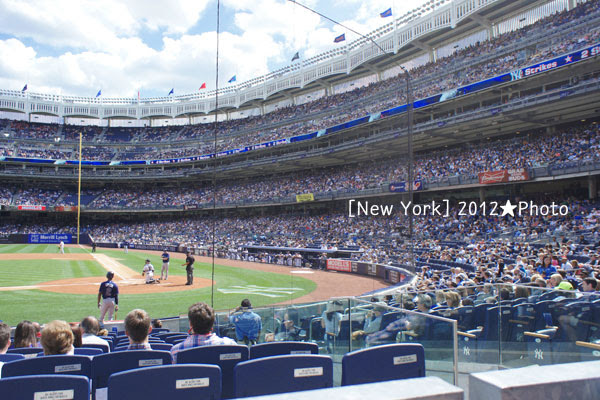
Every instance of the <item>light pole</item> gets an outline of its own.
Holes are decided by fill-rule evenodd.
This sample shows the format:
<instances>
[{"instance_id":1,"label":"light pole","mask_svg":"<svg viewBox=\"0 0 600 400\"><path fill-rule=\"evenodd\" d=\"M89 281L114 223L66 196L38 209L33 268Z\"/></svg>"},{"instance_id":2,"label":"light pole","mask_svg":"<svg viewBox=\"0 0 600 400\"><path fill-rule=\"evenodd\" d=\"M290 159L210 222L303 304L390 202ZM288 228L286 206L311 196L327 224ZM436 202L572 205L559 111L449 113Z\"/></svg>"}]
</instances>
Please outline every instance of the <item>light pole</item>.
<instances>
[{"instance_id":1,"label":"light pole","mask_svg":"<svg viewBox=\"0 0 600 400\"><path fill-rule=\"evenodd\" d=\"M409 213L409 236L410 240L409 245L409 262L413 268L415 268L414 257L414 229L412 208L414 195L414 177L413 166L414 162L413 147L413 134L412 130L413 120L413 107L411 81L411 76L407 69L397 61L393 61L404 71L406 83L407 115L407 149L408 157L407 180L406 184L410 204ZM336 25L340 26L371 42L375 46L385 55L390 55L374 40L370 37L363 34L313 9L294 0L287 0L331 22Z\"/></svg>"}]
</instances>

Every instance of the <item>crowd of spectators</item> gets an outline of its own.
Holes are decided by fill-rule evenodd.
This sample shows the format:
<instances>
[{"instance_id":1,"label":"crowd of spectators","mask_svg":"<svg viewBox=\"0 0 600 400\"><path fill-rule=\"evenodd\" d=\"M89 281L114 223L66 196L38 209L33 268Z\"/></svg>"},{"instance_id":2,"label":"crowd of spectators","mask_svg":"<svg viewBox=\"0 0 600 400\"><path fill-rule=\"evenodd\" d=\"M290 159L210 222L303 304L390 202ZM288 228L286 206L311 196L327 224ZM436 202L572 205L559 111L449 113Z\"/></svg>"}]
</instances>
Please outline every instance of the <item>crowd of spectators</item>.
<instances>
[{"instance_id":1,"label":"crowd of spectators","mask_svg":"<svg viewBox=\"0 0 600 400\"><path fill-rule=\"evenodd\" d=\"M566 24L598 14L598 1L594 0L581 4L573 9L552 15L519 30L506 33L492 39L480 42L437 60L411 70L415 98L423 98L436 93L440 93L536 62L597 42L600 30L596 28L570 26L566 29L560 29ZM218 123L218 151L315 131L405 102L404 76L398 75L382 81L342 93L322 97L304 104L284 107L261 116L254 116ZM141 151L122 151L123 155L131 156L135 159L166 158L203 154L214 151L213 142L215 125L211 123L190 126L150 128L111 128L64 126L62 133L67 140L75 139L79 131L83 129L86 140L120 143L139 143L144 145L151 140L175 142L183 140L208 140L180 149L163 149L156 147L151 152ZM53 139L59 132L58 125L13 122L9 128L18 133L17 137ZM97 157L112 160L119 148L109 148L106 153L84 152L85 160ZM514 51L515 44L535 37L539 39L533 52L530 45L526 51Z\"/></svg>"},{"instance_id":2,"label":"crowd of spectators","mask_svg":"<svg viewBox=\"0 0 600 400\"><path fill-rule=\"evenodd\" d=\"M379 188L393 182L406 181L406 159L402 155L393 158L291 173L218 182L214 191L210 183L176 188L167 186L143 189L131 187L112 187L103 191L95 190L94 201L86 205L90 208L108 209L113 208L178 208L212 203L214 193L218 204L233 204L289 200L295 195L306 193L321 194L333 192L353 193L373 188ZM576 125L558 127L554 133L534 132L476 144L469 144L454 148L416 153L414 175L416 179L431 183L459 175L475 177L480 172L519 168L532 168L542 166L561 167L576 162L600 162L600 127L595 121ZM44 201L46 205L73 205L54 202L59 198L51 192L47 195L40 189L33 195L38 203ZM25 196L18 196L14 201L26 201ZM70 190L65 189L66 195L71 195ZM97 148L100 153L104 148Z\"/></svg>"}]
</instances>

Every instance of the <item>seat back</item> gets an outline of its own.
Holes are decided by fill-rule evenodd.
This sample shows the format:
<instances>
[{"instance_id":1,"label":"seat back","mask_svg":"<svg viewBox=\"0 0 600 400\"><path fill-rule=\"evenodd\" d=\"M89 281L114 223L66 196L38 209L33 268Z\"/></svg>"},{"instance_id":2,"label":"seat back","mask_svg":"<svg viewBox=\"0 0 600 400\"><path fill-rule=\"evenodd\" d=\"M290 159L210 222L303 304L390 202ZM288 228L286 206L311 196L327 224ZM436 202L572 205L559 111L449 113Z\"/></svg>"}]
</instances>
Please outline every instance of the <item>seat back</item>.
<instances>
[{"instance_id":1,"label":"seat back","mask_svg":"<svg viewBox=\"0 0 600 400\"><path fill-rule=\"evenodd\" d=\"M172 335L167 337L163 339L166 343L175 344L186 339L188 336L189 335L180 334L178 335Z\"/></svg>"},{"instance_id":2,"label":"seat back","mask_svg":"<svg viewBox=\"0 0 600 400\"><path fill-rule=\"evenodd\" d=\"M7 377L26 376L30 375L47 374L47 375L54 374L82 375L91 378L91 358L84 355L50 355L48 356L31 358L22 360L15 361L5 364L2 368L2 378Z\"/></svg>"},{"instance_id":3,"label":"seat back","mask_svg":"<svg viewBox=\"0 0 600 400\"><path fill-rule=\"evenodd\" d=\"M326 388L333 386L333 365L331 357L319 355L286 355L262 358L241 362L234 368L234 379L235 397L245 397Z\"/></svg>"},{"instance_id":4,"label":"seat back","mask_svg":"<svg viewBox=\"0 0 600 400\"><path fill-rule=\"evenodd\" d=\"M38 353L43 352L43 348L39 347L30 347L26 348L17 348L9 349L7 350L7 354L22 354L26 358L36 357Z\"/></svg>"},{"instance_id":5,"label":"seat back","mask_svg":"<svg viewBox=\"0 0 600 400\"><path fill-rule=\"evenodd\" d=\"M100 344L86 344L83 346L82 347L88 348L99 349L104 353L108 353L110 348L110 346L107 341L107 343L106 345Z\"/></svg>"},{"instance_id":6,"label":"seat back","mask_svg":"<svg viewBox=\"0 0 600 400\"><path fill-rule=\"evenodd\" d=\"M0 354L0 362L6 363L8 362L25 359L24 355L23 354L19 354L15 353L13 354Z\"/></svg>"},{"instance_id":7,"label":"seat back","mask_svg":"<svg viewBox=\"0 0 600 400\"><path fill-rule=\"evenodd\" d=\"M210 399L217 400L221 398L221 372L219 367L215 365L197 364L190 364L186 365L168 365L136 369L112 374L108 381L108 400L135 399L157 399L184 400L193 398L198 399Z\"/></svg>"},{"instance_id":8,"label":"seat back","mask_svg":"<svg viewBox=\"0 0 600 400\"><path fill-rule=\"evenodd\" d=\"M143 350L134 350L130 351L124 351L98 355L93 358L92 363L92 368L93 390L106 387L108 383L108 379L111 374L137 368L152 366L167 365L172 364L171 354L165 351Z\"/></svg>"},{"instance_id":9,"label":"seat back","mask_svg":"<svg viewBox=\"0 0 600 400\"><path fill-rule=\"evenodd\" d=\"M342 385L351 385L392 380L421 377L425 377L425 360L424 349L421 344L388 344L355 351L345 354L342 360Z\"/></svg>"},{"instance_id":10,"label":"seat back","mask_svg":"<svg viewBox=\"0 0 600 400\"><path fill-rule=\"evenodd\" d=\"M218 346L202 346L180 351L177 355L177 364L207 364L218 365L221 369L222 391L222 396L224 399L233 398L234 393L233 389L234 383L234 368L240 362L249 360L249 351L247 346L237 345L220 345Z\"/></svg>"},{"instance_id":11,"label":"seat back","mask_svg":"<svg viewBox=\"0 0 600 400\"><path fill-rule=\"evenodd\" d=\"M263 343L255 345L250 348L250 359L254 359L278 355L299 354L318 354L318 345L315 343L291 341L284 341L282 342L275 342Z\"/></svg>"},{"instance_id":12,"label":"seat back","mask_svg":"<svg viewBox=\"0 0 600 400\"><path fill-rule=\"evenodd\" d=\"M85 347L75 348L74 350L74 354L77 355L82 355L93 356L105 353L101 350L103 349L95 348L88 348L86 345Z\"/></svg>"},{"instance_id":13,"label":"seat back","mask_svg":"<svg viewBox=\"0 0 600 400\"><path fill-rule=\"evenodd\" d=\"M89 400L90 396L89 380L86 376L64 375L31 375L29 376L9 377L0 379L0 392L3 400L16 400L45 398L49 399L53 398L58 399Z\"/></svg>"}]
</instances>

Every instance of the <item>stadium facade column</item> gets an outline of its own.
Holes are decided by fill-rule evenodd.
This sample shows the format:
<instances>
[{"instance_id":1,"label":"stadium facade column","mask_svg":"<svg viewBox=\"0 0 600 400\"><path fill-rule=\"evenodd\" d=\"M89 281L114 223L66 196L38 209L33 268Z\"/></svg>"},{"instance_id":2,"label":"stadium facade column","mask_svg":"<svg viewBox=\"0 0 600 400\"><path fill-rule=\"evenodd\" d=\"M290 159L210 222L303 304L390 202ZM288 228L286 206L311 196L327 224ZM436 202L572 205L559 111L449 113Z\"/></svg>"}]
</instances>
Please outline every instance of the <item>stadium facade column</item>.
<instances>
[{"instance_id":1,"label":"stadium facade column","mask_svg":"<svg viewBox=\"0 0 600 400\"><path fill-rule=\"evenodd\" d=\"M485 202L485 192L484 187L480 187L479 190L479 200L481 203Z\"/></svg>"},{"instance_id":2,"label":"stadium facade column","mask_svg":"<svg viewBox=\"0 0 600 400\"><path fill-rule=\"evenodd\" d=\"M588 177L588 195L590 200L595 200L598 196L598 184L597 186L598 180L598 176L595 176L591 175L589 176Z\"/></svg>"}]
</instances>

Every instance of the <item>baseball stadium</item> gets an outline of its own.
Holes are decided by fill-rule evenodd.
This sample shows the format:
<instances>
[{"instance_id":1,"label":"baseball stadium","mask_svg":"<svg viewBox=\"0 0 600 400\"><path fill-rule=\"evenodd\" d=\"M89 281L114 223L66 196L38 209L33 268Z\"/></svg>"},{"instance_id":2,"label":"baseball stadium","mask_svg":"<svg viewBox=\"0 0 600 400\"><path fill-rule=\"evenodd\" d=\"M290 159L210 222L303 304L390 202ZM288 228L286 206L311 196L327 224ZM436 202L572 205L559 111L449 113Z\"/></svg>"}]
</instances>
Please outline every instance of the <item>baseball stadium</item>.
<instances>
[{"instance_id":1,"label":"baseball stadium","mask_svg":"<svg viewBox=\"0 0 600 400\"><path fill-rule=\"evenodd\" d=\"M338 2L288 0L172 2L167 5L123 2L66 1L58 8L43 1L16 3L0 1L0 395L1 399L227 399L271 395L268 399L498 399L599 398L600 379L600 0L342 0Z\"/></svg>"}]
</instances>

